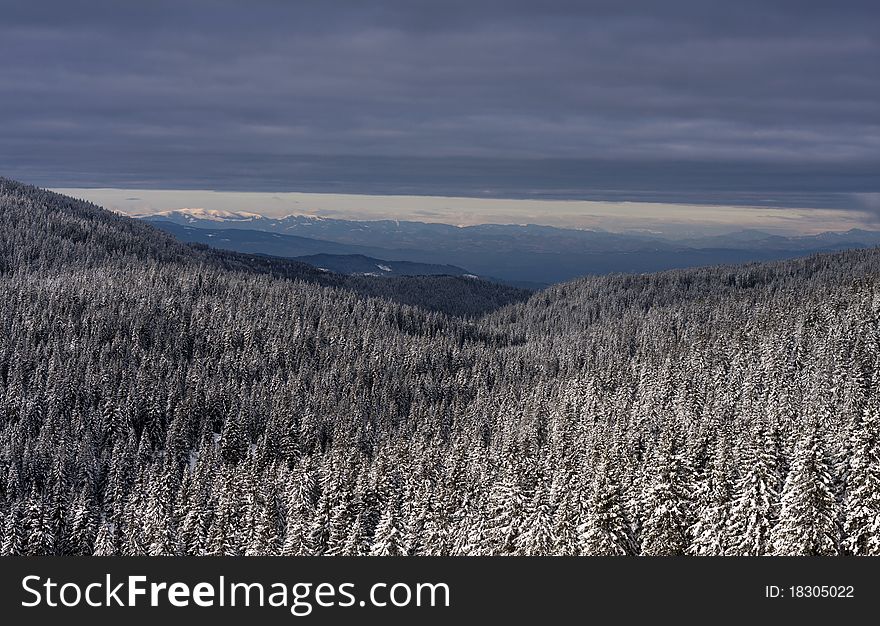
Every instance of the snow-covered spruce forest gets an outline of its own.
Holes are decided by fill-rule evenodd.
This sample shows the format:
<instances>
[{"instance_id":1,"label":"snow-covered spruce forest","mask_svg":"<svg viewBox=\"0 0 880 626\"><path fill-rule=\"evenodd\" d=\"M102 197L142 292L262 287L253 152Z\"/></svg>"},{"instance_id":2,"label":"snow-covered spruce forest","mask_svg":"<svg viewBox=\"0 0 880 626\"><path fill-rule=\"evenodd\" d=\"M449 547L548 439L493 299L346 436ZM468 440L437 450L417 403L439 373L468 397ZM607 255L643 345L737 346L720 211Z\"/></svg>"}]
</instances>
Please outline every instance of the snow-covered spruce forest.
<instances>
[{"instance_id":1,"label":"snow-covered spruce forest","mask_svg":"<svg viewBox=\"0 0 880 626\"><path fill-rule=\"evenodd\" d=\"M581 279L532 295L468 279L358 279L328 275L298 264L186 246L151 227L85 203L0 179L0 508L3 554L366 555L791 555L880 554L880 250L855 251L768 264Z\"/></svg>"}]
</instances>

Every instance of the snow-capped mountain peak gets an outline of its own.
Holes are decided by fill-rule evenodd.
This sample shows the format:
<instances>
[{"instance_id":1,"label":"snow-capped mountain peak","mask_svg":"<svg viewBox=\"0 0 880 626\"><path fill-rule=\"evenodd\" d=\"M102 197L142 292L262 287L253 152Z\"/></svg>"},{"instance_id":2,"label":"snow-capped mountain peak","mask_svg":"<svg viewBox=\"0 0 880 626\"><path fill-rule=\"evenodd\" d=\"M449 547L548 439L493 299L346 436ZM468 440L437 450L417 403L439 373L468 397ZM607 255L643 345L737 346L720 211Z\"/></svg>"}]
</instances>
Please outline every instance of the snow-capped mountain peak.
<instances>
[{"instance_id":1,"label":"snow-capped mountain peak","mask_svg":"<svg viewBox=\"0 0 880 626\"><path fill-rule=\"evenodd\" d=\"M199 220L219 222L240 221L251 221L265 219L262 215L256 213L241 211L231 211L215 209L195 208L183 208L173 210L163 211L154 214L150 217L181 218L188 221L195 221Z\"/></svg>"}]
</instances>

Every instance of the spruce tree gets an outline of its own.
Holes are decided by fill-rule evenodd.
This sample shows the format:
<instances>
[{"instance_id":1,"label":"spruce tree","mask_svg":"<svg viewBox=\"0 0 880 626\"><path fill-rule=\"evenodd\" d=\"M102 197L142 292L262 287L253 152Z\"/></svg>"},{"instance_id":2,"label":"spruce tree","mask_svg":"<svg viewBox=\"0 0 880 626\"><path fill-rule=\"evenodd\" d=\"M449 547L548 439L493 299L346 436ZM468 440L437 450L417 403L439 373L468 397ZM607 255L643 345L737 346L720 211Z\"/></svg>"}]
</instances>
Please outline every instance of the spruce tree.
<instances>
[{"instance_id":1,"label":"spruce tree","mask_svg":"<svg viewBox=\"0 0 880 626\"><path fill-rule=\"evenodd\" d=\"M26 547L26 543L24 535L24 522L20 504L16 503L11 507L4 520L4 530L2 547L0 545L0 553L4 556L20 556L25 554Z\"/></svg>"},{"instance_id":2,"label":"spruce tree","mask_svg":"<svg viewBox=\"0 0 880 626\"><path fill-rule=\"evenodd\" d=\"M526 515L523 521L523 530L516 540L516 554L530 556L545 556L554 554L557 540L554 530L554 513L550 497L550 492L544 478L540 480L530 504L526 509Z\"/></svg>"},{"instance_id":3,"label":"spruce tree","mask_svg":"<svg viewBox=\"0 0 880 626\"><path fill-rule=\"evenodd\" d=\"M586 510L585 520L579 529L581 554L591 556L611 556L634 555L638 553L629 519L623 506L623 497L617 477L617 468L607 460L601 462L595 469L592 484L592 488Z\"/></svg>"},{"instance_id":4,"label":"spruce tree","mask_svg":"<svg viewBox=\"0 0 880 626\"><path fill-rule=\"evenodd\" d=\"M837 513L835 509L834 479L831 472L831 462L819 432L818 425L814 421L797 445L790 471L783 489L779 521L773 532L773 549L775 554L783 556L821 556L838 554L840 535Z\"/></svg>"},{"instance_id":5,"label":"spruce tree","mask_svg":"<svg viewBox=\"0 0 880 626\"><path fill-rule=\"evenodd\" d=\"M759 424L752 436L743 457L742 477L737 485L727 527L728 543L726 552L730 555L759 556L770 554L773 550L771 534L778 514L779 495L775 489L779 481L777 468L779 463L773 443L763 424Z\"/></svg>"},{"instance_id":6,"label":"spruce tree","mask_svg":"<svg viewBox=\"0 0 880 626\"><path fill-rule=\"evenodd\" d=\"M500 475L495 478L491 488L489 499L489 528L490 554L495 555L510 555L515 553L518 539L522 529L524 504L520 487L512 465L508 461L503 461L499 470Z\"/></svg>"},{"instance_id":7,"label":"spruce tree","mask_svg":"<svg viewBox=\"0 0 880 626\"><path fill-rule=\"evenodd\" d=\"M654 466L654 477L643 498L644 517L641 530L641 554L648 556L669 556L685 554L690 542L689 531L692 525L690 497L691 493L690 478L685 460L678 452L671 435L666 442L661 444Z\"/></svg>"},{"instance_id":8,"label":"spruce tree","mask_svg":"<svg viewBox=\"0 0 880 626\"><path fill-rule=\"evenodd\" d=\"M863 412L851 435L849 469L845 501L844 548L848 554L880 556L880 410L875 403L871 403Z\"/></svg>"},{"instance_id":9,"label":"spruce tree","mask_svg":"<svg viewBox=\"0 0 880 626\"><path fill-rule=\"evenodd\" d=\"M401 556L406 554L407 550L403 542L404 533L401 528L400 509L399 503L395 500L387 504L378 524L370 554L377 556Z\"/></svg>"},{"instance_id":10,"label":"spruce tree","mask_svg":"<svg viewBox=\"0 0 880 626\"><path fill-rule=\"evenodd\" d=\"M113 556L117 554L113 534L110 523L105 520L100 524L95 543L93 554L95 556Z\"/></svg>"}]
</instances>

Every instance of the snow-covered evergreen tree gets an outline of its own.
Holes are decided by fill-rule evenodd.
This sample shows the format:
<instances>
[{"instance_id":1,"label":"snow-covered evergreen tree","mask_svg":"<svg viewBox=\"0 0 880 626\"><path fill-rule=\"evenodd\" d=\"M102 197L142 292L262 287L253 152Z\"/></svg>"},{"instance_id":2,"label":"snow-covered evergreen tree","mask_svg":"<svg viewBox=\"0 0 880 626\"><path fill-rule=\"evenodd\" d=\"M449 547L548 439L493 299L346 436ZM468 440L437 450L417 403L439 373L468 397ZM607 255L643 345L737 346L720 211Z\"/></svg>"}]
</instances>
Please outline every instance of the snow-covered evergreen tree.
<instances>
[{"instance_id":1,"label":"snow-covered evergreen tree","mask_svg":"<svg viewBox=\"0 0 880 626\"><path fill-rule=\"evenodd\" d=\"M95 543L93 554L95 556L113 556L117 554L116 548L110 523L105 521L100 524Z\"/></svg>"},{"instance_id":2,"label":"snow-covered evergreen tree","mask_svg":"<svg viewBox=\"0 0 880 626\"><path fill-rule=\"evenodd\" d=\"M847 491L845 500L844 545L847 554L880 556L880 408L873 403L863 411L851 437Z\"/></svg>"},{"instance_id":3,"label":"snow-covered evergreen tree","mask_svg":"<svg viewBox=\"0 0 880 626\"><path fill-rule=\"evenodd\" d=\"M630 522L623 506L623 497L617 477L617 470L614 465L606 461L602 463L596 468L585 520L580 528L580 546L582 554L592 556L613 556L634 555L638 553Z\"/></svg>"},{"instance_id":4,"label":"snow-covered evergreen tree","mask_svg":"<svg viewBox=\"0 0 880 626\"><path fill-rule=\"evenodd\" d=\"M831 472L831 464L819 431L818 424L812 424L798 443L782 495L780 517L773 533L774 554L786 556L809 556L836 555L839 549L840 533L834 491L834 479Z\"/></svg>"},{"instance_id":5,"label":"snow-covered evergreen tree","mask_svg":"<svg viewBox=\"0 0 880 626\"><path fill-rule=\"evenodd\" d=\"M395 500L388 503L379 521L370 553L375 556L401 556L407 554L407 548L403 542L405 534L401 528L400 506Z\"/></svg>"},{"instance_id":6,"label":"snow-covered evergreen tree","mask_svg":"<svg viewBox=\"0 0 880 626\"><path fill-rule=\"evenodd\" d=\"M691 530L692 542L688 549L688 554L699 556L723 556L731 542L731 535L728 531L731 518L732 495L731 472L726 439L720 439L716 445L710 471L697 493L698 508L694 525Z\"/></svg>"},{"instance_id":7,"label":"snow-covered evergreen tree","mask_svg":"<svg viewBox=\"0 0 880 626\"><path fill-rule=\"evenodd\" d=\"M524 504L520 487L514 469L510 464L505 462L501 464L500 472L492 486L489 498L489 529L490 553L494 555L515 555L517 542L522 529Z\"/></svg>"},{"instance_id":8,"label":"snow-covered evergreen tree","mask_svg":"<svg viewBox=\"0 0 880 626\"><path fill-rule=\"evenodd\" d=\"M0 555L5 556L20 556L25 554L26 547L26 543L24 535L24 520L20 509L20 505L14 505L9 511L4 520L4 529L2 546L0 546Z\"/></svg>"},{"instance_id":9,"label":"snow-covered evergreen tree","mask_svg":"<svg viewBox=\"0 0 880 626\"><path fill-rule=\"evenodd\" d=\"M557 539L554 530L554 513L550 497L550 491L543 478L539 483L530 504L526 509L522 532L518 536L516 542L516 554L531 556L555 554Z\"/></svg>"},{"instance_id":10,"label":"snow-covered evergreen tree","mask_svg":"<svg viewBox=\"0 0 880 626\"><path fill-rule=\"evenodd\" d=\"M779 495L776 490L779 480L777 467L779 462L773 444L764 425L759 422L748 444L742 459L741 478L736 486L734 500L730 510L726 532L728 538L726 553L731 555L762 556L772 553L773 549L771 533L778 515Z\"/></svg>"},{"instance_id":11,"label":"snow-covered evergreen tree","mask_svg":"<svg viewBox=\"0 0 880 626\"><path fill-rule=\"evenodd\" d=\"M641 554L648 556L669 556L685 554L690 544L689 532L692 525L690 476L684 457L678 452L674 439L671 435L666 442L662 443L653 467L654 478L643 497L643 506L644 516L641 528Z\"/></svg>"}]
</instances>

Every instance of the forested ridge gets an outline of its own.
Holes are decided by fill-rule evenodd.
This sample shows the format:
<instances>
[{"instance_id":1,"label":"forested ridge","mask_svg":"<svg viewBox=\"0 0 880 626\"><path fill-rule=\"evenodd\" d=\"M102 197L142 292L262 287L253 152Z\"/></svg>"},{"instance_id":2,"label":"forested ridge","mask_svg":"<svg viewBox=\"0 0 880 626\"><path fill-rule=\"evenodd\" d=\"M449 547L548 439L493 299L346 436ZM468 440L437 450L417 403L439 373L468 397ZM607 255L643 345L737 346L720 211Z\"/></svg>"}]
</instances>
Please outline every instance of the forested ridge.
<instances>
[{"instance_id":1,"label":"forested ridge","mask_svg":"<svg viewBox=\"0 0 880 626\"><path fill-rule=\"evenodd\" d=\"M290 262L183 245L149 226L68 198L0 179L0 505L3 554L293 555L386 554L783 555L880 554L880 251L871 249L766 264L586 278L531 295L468 279L342 277Z\"/></svg>"}]
</instances>

